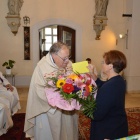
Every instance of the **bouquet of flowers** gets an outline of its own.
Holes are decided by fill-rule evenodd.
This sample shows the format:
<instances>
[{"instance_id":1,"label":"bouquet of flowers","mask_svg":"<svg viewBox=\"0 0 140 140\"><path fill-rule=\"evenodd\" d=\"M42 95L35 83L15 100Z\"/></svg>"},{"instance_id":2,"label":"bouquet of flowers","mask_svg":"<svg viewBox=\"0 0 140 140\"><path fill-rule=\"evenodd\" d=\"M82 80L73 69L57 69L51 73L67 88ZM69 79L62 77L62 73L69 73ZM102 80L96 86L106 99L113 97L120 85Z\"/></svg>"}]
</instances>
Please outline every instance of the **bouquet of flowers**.
<instances>
[{"instance_id":1,"label":"bouquet of flowers","mask_svg":"<svg viewBox=\"0 0 140 140\"><path fill-rule=\"evenodd\" d=\"M46 96L49 104L54 107L57 107L64 110L72 110L77 109L75 110L80 110L88 117L92 119L94 118L93 115L93 113L96 107L96 103L95 101L94 94L96 93L97 89L96 83L93 80L89 74L87 74L71 73L70 75L59 73L52 73L48 75L47 74L45 75L47 83L46 86Z\"/></svg>"}]
</instances>

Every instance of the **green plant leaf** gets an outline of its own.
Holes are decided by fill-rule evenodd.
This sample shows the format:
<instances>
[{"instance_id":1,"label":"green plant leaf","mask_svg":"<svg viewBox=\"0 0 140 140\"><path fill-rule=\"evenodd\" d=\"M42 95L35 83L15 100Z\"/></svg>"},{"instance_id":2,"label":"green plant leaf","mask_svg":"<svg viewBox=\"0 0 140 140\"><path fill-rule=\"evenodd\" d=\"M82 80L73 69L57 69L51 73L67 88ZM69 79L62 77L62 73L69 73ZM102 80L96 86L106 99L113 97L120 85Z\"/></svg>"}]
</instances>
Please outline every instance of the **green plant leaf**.
<instances>
[{"instance_id":1,"label":"green plant leaf","mask_svg":"<svg viewBox=\"0 0 140 140\"><path fill-rule=\"evenodd\" d=\"M8 60L8 61L3 63L2 66L4 66L8 69L9 69L13 68L15 61L13 60Z\"/></svg>"}]
</instances>

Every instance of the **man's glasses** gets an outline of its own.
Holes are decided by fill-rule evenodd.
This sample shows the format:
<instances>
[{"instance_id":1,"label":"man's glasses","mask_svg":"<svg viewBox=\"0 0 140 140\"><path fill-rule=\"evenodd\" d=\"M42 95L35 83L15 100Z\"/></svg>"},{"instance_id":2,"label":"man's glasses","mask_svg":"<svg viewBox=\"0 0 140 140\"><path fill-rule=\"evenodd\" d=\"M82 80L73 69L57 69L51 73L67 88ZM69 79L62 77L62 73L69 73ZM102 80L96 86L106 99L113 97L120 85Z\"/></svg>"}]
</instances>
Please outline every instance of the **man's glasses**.
<instances>
[{"instance_id":1,"label":"man's glasses","mask_svg":"<svg viewBox=\"0 0 140 140\"><path fill-rule=\"evenodd\" d=\"M61 57L56 53L57 56L63 60L63 62L64 62L70 59L71 57L71 56L63 58Z\"/></svg>"}]
</instances>

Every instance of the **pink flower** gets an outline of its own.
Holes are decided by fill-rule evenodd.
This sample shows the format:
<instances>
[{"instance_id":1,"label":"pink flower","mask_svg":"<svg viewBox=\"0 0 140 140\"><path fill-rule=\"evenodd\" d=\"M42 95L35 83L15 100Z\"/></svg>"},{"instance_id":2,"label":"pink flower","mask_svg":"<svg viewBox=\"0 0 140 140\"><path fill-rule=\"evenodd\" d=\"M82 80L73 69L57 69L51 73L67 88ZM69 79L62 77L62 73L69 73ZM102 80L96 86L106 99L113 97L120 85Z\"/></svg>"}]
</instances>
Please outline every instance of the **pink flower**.
<instances>
[{"instance_id":1,"label":"pink flower","mask_svg":"<svg viewBox=\"0 0 140 140\"><path fill-rule=\"evenodd\" d=\"M71 84L73 84L73 80L69 78L67 80L66 78L66 83Z\"/></svg>"}]
</instances>

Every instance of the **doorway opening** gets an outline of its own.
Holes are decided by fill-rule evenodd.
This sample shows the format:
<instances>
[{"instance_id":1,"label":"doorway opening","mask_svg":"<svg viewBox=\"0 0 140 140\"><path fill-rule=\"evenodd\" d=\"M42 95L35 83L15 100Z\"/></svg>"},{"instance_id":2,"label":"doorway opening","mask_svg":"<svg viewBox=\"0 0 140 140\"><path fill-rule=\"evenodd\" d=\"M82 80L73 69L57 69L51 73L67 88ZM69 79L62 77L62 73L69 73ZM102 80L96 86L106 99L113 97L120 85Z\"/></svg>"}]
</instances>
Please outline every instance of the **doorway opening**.
<instances>
[{"instance_id":1,"label":"doorway opening","mask_svg":"<svg viewBox=\"0 0 140 140\"><path fill-rule=\"evenodd\" d=\"M70 50L71 59L74 63L75 61L75 57L76 59L75 53L76 55L75 50L75 35L76 31L73 29L65 26L59 25L51 25L44 27L39 30L39 55L40 59L48 53L50 48L54 42L61 41L67 44Z\"/></svg>"}]
</instances>

